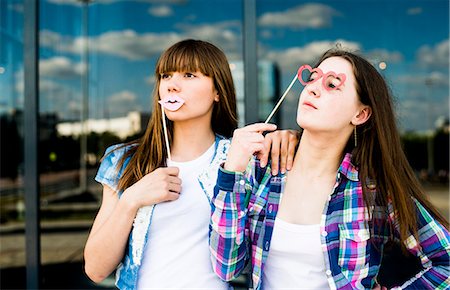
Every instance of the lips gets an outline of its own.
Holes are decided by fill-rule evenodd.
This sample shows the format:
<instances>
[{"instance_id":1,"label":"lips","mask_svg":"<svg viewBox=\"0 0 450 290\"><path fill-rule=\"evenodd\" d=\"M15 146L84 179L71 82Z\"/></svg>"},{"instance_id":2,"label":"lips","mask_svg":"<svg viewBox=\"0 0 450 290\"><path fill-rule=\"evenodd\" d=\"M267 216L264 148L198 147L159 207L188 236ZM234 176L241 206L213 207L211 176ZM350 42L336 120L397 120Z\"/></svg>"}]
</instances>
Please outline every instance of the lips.
<instances>
[{"instance_id":1,"label":"lips","mask_svg":"<svg viewBox=\"0 0 450 290\"><path fill-rule=\"evenodd\" d=\"M185 101L180 97L175 95L173 96L168 96L159 101L158 102L166 109L170 111L176 111L183 105Z\"/></svg>"},{"instance_id":2,"label":"lips","mask_svg":"<svg viewBox=\"0 0 450 290\"><path fill-rule=\"evenodd\" d=\"M317 109L312 103L308 102L304 102L303 105L309 107L314 108L312 109Z\"/></svg>"}]
</instances>

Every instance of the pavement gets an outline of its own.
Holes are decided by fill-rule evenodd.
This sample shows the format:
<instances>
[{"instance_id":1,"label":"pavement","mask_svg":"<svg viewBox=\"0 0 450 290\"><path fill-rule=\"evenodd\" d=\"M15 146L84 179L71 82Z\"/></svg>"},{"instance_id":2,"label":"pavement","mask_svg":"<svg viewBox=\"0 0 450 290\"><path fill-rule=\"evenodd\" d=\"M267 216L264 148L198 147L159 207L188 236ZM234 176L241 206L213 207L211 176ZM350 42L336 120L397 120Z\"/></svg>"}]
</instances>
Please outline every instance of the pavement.
<instances>
[{"instance_id":1,"label":"pavement","mask_svg":"<svg viewBox=\"0 0 450 290\"><path fill-rule=\"evenodd\" d=\"M88 206L92 214L92 218L81 220L62 220L42 221L41 226L41 233L42 289L115 289L113 277L108 278L103 284L95 285L85 275L83 269L83 250L98 204L90 202ZM25 240L23 223L12 223L5 225L0 225L0 289L25 289ZM447 184L438 186L426 186L426 191L431 201L448 220L449 218L449 189ZM241 280L236 283L238 289L244 289L241 285L245 282ZM63 211L68 209L63 207Z\"/></svg>"}]
</instances>

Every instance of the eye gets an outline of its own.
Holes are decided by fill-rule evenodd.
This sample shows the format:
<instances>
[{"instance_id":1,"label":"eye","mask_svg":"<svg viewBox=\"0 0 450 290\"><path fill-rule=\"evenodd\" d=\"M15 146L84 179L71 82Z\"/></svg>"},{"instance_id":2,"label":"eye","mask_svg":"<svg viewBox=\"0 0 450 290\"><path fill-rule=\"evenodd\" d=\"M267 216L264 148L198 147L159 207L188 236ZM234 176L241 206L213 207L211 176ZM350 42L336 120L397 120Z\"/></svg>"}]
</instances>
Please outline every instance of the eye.
<instances>
[{"instance_id":1,"label":"eye","mask_svg":"<svg viewBox=\"0 0 450 290\"><path fill-rule=\"evenodd\" d=\"M193 73L187 72L184 74L185 77L190 78L194 78L195 76Z\"/></svg>"},{"instance_id":2,"label":"eye","mask_svg":"<svg viewBox=\"0 0 450 290\"><path fill-rule=\"evenodd\" d=\"M171 75L167 73L161 73L160 76L161 79L168 79Z\"/></svg>"},{"instance_id":3,"label":"eye","mask_svg":"<svg viewBox=\"0 0 450 290\"><path fill-rule=\"evenodd\" d=\"M327 90L340 90L340 87L342 82L339 78L335 78L331 76L326 79L325 86Z\"/></svg>"},{"instance_id":4,"label":"eye","mask_svg":"<svg viewBox=\"0 0 450 290\"><path fill-rule=\"evenodd\" d=\"M317 79L318 75L318 73L314 72L315 73L311 73L308 79L308 82L311 82Z\"/></svg>"}]
</instances>

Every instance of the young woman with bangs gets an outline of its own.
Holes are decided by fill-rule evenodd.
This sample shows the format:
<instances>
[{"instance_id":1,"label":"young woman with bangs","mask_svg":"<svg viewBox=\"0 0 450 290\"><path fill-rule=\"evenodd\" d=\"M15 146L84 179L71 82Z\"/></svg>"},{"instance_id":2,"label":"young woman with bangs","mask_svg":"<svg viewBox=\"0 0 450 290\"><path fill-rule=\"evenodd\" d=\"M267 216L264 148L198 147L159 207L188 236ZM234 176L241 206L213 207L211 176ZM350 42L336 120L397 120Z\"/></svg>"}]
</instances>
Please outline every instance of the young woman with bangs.
<instances>
[{"instance_id":1,"label":"young woman with bangs","mask_svg":"<svg viewBox=\"0 0 450 290\"><path fill-rule=\"evenodd\" d=\"M220 49L208 42L197 40L184 40L173 45L162 54L157 63L155 70L156 79L152 115L145 133L138 141L111 146L107 149L95 179L103 185L103 200L87 241L85 249L85 271L93 281L100 282L116 270L116 286L121 289L180 289L184 288L227 289L229 285L215 276L210 261L208 242L210 203L219 165L225 161L230 143L229 139L237 126L236 99L233 81L228 61ZM267 160L271 144L284 152L279 160L274 154L273 162L281 161L283 167L289 167L298 138L294 132L284 131L265 137L266 149L263 159ZM169 153L165 143L161 104L164 108L170 147ZM290 160L286 152L290 152Z\"/></svg>"}]
</instances>

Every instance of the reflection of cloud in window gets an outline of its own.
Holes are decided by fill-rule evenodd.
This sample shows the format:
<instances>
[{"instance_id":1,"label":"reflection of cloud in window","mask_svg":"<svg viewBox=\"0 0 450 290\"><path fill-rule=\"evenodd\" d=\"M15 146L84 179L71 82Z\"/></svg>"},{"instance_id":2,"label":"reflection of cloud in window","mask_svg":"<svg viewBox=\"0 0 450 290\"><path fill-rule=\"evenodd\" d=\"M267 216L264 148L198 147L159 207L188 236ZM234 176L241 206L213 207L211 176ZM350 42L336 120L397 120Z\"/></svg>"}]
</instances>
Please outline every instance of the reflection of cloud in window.
<instances>
[{"instance_id":1,"label":"reflection of cloud in window","mask_svg":"<svg viewBox=\"0 0 450 290\"><path fill-rule=\"evenodd\" d=\"M164 5L160 6L158 6L149 8L149 14L150 14L155 17L167 17L172 15L173 13L173 11L170 6Z\"/></svg>"},{"instance_id":2,"label":"reflection of cloud in window","mask_svg":"<svg viewBox=\"0 0 450 290\"><path fill-rule=\"evenodd\" d=\"M89 49L91 52L95 51L126 58L130 60L135 60L146 59L152 56L158 55L165 49L174 43L184 38L176 33L150 33L138 34L132 30L124 30L122 31L112 31L104 33L97 37L91 37L89 40ZM57 51L78 54L82 51L82 47L84 44L84 37L70 38L48 30L40 32L41 40L41 46L51 48Z\"/></svg>"},{"instance_id":3,"label":"reflection of cloud in window","mask_svg":"<svg viewBox=\"0 0 450 290\"><path fill-rule=\"evenodd\" d=\"M418 15L422 13L423 11L421 7L411 7L413 8L409 8L407 11L407 14L410 15Z\"/></svg>"},{"instance_id":4,"label":"reflection of cloud in window","mask_svg":"<svg viewBox=\"0 0 450 290\"><path fill-rule=\"evenodd\" d=\"M293 47L285 50L279 51L271 51L266 54L265 58L273 61L278 63L283 71L290 71L295 72L298 67L303 64L311 64L317 60L319 56L327 50L334 47L336 43L340 43L343 48L351 51L360 49L360 45L359 43L343 40L337 40L335 41L319 41L310 43L305 46L301 47Z\"/></svg>"},{"instance_id":5,"label":"reflection of cloud in window","mask_svg":"<svg viewBox=\"0 0 450 290\"><path fill-rule=\"evenodd\" d=\"M70 78L74 77L78 77L83 74L85 70L84 65L80 63L74 63L67 58L63 57L54 57L52 58L40 60L39 69L41 76L47 77Z\"/></svg>"},{"instance_id":6,"label":"reflection of cloud in window","mask_svg":"<svg viewBox=\"0 0 450 290\"><path fill-rule=\"evenodd\" d=\"M401 52L395 51L391 51L384 49L373 49L364 54L369 60L373 65L377 66L380 62L384 62L388 64L397 63L401 63L404 59L404 58Z\"/></svg>"},{"instance_id":7,"label":"reflection of cloud in window","mask_svg":"<svg viewBox=\"0 0 450 290\"><path fill-rule=\"evenodd\" d=\"M125 90L114 94L108 97L107 102L108 109L111 117L114 117L126 115L128 112L141 109L142 110L147 110L150 108L139 108L137 101L137 96L133 92Z\"/></svg>"},{"instance_id":8,"label":"reflection of cloud in window","mask_svg":"<svg viewBox=\"0 0 450 290\"><path fill-rule=\"evenodd\" d=\"M417 55L418 62L423 65L435 66L440 67L449 67L449 38L439 43L434 46L425 45L419 48Z\"/></svg>"},{"instance_id":9,"label":"reflection of cloud in window","mask_svg":"<svg viewBox=\"0 0 450 290\"><path fill-rule=\"evenodd\" d=\"M327 5L319 4L304 4L282 12L269 12L262 15L259 19L259 25L263 26L284 27L289 27L295 29L316 28L331 27L333 16L340 16L341 14L336 10Z\"/></svg>"}]
</instances>

